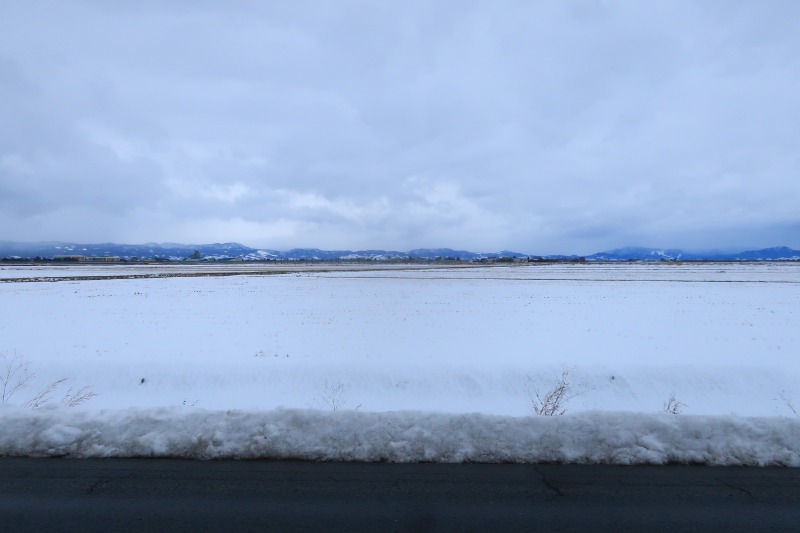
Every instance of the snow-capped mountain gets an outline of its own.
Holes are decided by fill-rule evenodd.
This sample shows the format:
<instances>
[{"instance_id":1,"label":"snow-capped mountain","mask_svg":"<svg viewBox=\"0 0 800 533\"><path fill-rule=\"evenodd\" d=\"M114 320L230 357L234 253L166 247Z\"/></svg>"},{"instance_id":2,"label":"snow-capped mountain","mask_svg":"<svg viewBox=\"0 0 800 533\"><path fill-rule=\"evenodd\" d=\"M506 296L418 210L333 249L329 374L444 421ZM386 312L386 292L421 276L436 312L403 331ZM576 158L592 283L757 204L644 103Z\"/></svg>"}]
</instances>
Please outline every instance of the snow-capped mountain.
<instances>
[{"instance_id":1,"label":"snow-capped mountain","mask_svg":"<svg viewBox=\"0 0 800 533\"><path fill-rule=\"evenodd\" d=\"M787 260L800 260L800 251L791 249L787 247L777 247L732 253L710 252L689 252L679 249L660 249L637 247L627 247L598 253L586 257L586 261L704 261L764 261Z\"/></svg>"},{"instance_id":2,"label":"snow-capped mountain","mask_svg":"<svg viewBox=\"0 0 800 533\"><path fill-rule=\"evenodd\" d=\"M457 259L470 261L504 258L530 258L534 260L575 260L578 256L555 255L545 256L508 251L481 253L447 248L415 249L406 252L379 250L328 250L301 248L284 251L251 248L238 243L189 244L173 243L118 244L114 243L86 244L59 242L24 243L20 242L0 241L0 258L51 259L58 256L76 255L98 257L106 256L117 257L124 260L156 260L179 261L190 259L213 260L243 260L247 261L268 260L369 260L380 261L402 259ZM706 252L688 252L678 249L661 249L637 247L626 247L585 256L585 261L688 261L699 260L722 261L755 261L800 260L800 251L785 247L778 247L732 253Z\"/></svg>"},{"instance_id":3,"label":"snow-capped mountain","mask_svg":"<svg viewBox=\"0 0 800 533\"><path fill-rule=\"evenodd\" d=\"M779 247L775 247L754 251L747 251L736 254L732 254L735 256L735 260L800 260L800 250L794 250L784 246Z\"/></svg>"},{"instance_id":4,"label":"snow-capped mountain","mask_svg":"<svg viewBox=\"0 0 800 533\"><path fill-rule=\"evenodd\" d=\"M667 250L639 247L626 247L598 253L586 257L586 261L628 261L632 260L645 261L678 260L687 259L689 254L679 249L665 249Z\"/></svg>"}]
</instances>

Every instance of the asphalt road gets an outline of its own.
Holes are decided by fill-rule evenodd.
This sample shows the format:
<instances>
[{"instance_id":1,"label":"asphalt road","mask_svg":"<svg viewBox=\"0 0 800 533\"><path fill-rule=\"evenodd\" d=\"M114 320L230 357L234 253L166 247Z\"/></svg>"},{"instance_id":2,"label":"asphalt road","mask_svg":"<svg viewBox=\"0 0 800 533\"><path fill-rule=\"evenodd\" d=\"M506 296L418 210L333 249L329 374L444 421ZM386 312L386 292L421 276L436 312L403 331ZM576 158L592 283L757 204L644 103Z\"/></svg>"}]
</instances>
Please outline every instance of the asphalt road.
<instances>
[{"instance_id":1,"label":"asphalt road","mask_svg":"<svg viewBox=\"0 0 800 533\"><path fill-rule=\"evenodd\" d=\"M702 531L800 531L800 468L734 468L687 466L630 466L336 463L241 461L22 459L0 457L0 527L7 532L46 531L195 531Z\"/></svg>"}]
</instances>

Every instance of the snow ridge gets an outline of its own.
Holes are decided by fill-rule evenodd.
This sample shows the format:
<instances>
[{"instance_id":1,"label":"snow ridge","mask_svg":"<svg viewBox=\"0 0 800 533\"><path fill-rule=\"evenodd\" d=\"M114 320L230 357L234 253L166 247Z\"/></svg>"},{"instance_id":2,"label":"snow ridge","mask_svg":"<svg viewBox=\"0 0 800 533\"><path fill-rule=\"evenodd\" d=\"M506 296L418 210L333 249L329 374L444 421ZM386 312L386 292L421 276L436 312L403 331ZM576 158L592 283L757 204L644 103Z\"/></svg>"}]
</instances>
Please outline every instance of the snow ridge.
<instances>
[{"instance_id":1,"label":"snow ridge","mask_svg":"<svg viewBox=\"0 0 800 533\"><path fill-rule=\"evenodd\" d=\"M800 420L789 418L746 418L730 416L697 416L616 412L589 412L559 417L520 417L422 412L369 413L353 411L284 410L265 411L209 411L187 407L93 412L59 408L35 410L4 406L0 410L0 456L67 457L166 457L196 459L295 459L319 461L539 463L690 464L800 467Z\"/></svg>"}]
</instances>

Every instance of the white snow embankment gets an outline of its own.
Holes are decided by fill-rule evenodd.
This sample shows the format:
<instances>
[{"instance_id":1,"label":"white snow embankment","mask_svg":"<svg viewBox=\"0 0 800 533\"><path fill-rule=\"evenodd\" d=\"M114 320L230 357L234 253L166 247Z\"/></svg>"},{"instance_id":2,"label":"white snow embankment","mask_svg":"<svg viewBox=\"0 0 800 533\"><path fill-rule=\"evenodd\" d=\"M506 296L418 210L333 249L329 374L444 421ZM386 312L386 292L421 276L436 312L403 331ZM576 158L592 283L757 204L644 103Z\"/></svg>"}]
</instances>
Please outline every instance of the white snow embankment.
<instances>
[{"instance_id":1,"label":"white snow embankment","mask_svg":"<svg viewBox=\"0 0 800 533\"><path fill-rule=\"evenodd\" d=\"M800 466L800 420L785 418L745 418L729 416L697 416L608 412L591 412L552 418L406 412L372 413L348 411L280 410L260 412L220 411L178 408L89 412L63 408L35 410L8 407L0 408L0 456L131 457L174 457L196 459L295 459L320 461L463 462L658 464L693 463L713 465Z\"/></svg>"}]
</instances>

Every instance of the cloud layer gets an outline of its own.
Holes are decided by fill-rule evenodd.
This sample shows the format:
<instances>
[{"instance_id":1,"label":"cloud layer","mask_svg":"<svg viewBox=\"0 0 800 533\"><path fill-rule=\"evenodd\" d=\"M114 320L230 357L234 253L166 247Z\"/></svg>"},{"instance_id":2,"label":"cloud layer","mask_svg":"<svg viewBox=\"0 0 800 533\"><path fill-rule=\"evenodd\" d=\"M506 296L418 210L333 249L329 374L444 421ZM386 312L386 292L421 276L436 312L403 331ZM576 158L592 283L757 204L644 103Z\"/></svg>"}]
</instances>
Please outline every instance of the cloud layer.
<instances>
[{"instance_id":1,"label":"cloud layer","mask_svg":"<svg viewBox=\"0 0 800 533\"><path fill-rule=\"evenodd\" d=\"M17 240L128 241L239 241L252 246L407 249L434 245L481 250L515 249L532 253L589 252L622 245L739 248L779 245L800 246L800 155L800 35L794 30L800 7L797 2L624 2L593 0L558 2L417 1L390 3L341 0L334 2L62 2L30 1L3 6L0 28L0 238Z\"/></svg>"}]
</instances>

